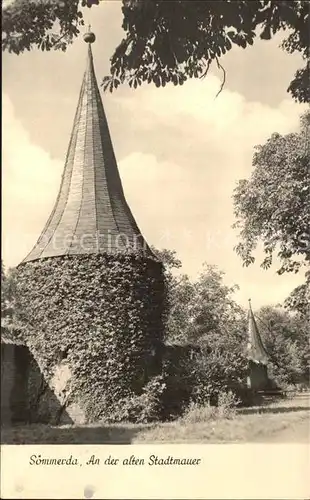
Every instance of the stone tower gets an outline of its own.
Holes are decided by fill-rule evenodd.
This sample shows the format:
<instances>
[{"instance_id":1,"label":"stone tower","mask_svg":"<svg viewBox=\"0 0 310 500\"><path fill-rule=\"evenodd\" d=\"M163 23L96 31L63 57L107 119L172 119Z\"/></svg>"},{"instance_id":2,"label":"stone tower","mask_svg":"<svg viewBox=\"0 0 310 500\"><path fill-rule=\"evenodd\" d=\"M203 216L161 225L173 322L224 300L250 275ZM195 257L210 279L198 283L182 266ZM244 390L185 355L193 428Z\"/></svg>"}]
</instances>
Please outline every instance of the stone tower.
<instances>
[{"instance_id":1,"label":"stone tower","mask_svg":"<svg viewBox=\"0 0 310 500\"><path fill-rule=\"evenodd\" d=\"M24 261L28 262L49 257L90 253L113 253L127 251L142 251L144 255L151 255L151 251L143 238L125 199L107 122L95 74L91 46L95 39L94 33L87 33L84 38L88 44L87 65L82 84L60 188L54 208L38 241Z\"/></svg>"},{"instance_id":2,"label":"stone tower","mask_svg":"<svg viewBox=\"0 0 310 500\"><path fill-rule=\"evenodd\" d=\"M161 355L163 328L164 284L162 265L153 254L144 239L126 202L103 106L95 74L91 46L96 36L90 32L83 36L88 45L87 64L81 88L59 192L54 208L35 246L17 269L17 290L18 302L17 319L20 323L23 339L28 346L61 404L61 408L76 422L88 421L134 419L139 403L148 385L161 370ZM50 412L45 402L39 411ZM61 421L61 411L57 420Z\"/></svg>"}]
</instances>

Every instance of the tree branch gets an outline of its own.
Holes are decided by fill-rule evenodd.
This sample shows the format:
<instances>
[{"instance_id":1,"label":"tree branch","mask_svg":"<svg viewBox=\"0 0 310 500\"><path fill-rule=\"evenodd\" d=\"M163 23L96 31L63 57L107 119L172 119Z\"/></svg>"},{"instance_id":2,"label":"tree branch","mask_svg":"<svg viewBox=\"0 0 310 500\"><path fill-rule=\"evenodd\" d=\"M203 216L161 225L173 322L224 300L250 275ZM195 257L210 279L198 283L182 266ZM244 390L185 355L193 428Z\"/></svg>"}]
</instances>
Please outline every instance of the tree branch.
<instances>
[{"instance_id":1,"label":"tree branch","mask_svg":"<svg viewBox=\"0 0 310 500\"><path fill-rule=\"evenodd\" d=\"M222 65L220 63L217 56L216 55L216 60L218 68L222 70L223 74L223 80L220 89L216 95L215 98L219 97L218 96L222 91L224 87L226 80L226 72Z\"/></svg>"}]
</instances>

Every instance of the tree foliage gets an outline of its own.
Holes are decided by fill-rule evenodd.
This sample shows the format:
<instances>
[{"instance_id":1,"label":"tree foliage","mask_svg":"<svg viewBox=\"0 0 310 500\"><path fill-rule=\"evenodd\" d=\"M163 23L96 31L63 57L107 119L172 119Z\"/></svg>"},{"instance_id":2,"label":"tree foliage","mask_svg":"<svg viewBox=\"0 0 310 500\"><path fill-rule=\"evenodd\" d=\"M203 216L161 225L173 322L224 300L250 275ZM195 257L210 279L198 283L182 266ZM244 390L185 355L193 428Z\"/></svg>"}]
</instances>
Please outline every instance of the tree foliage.
<instances>
[{"instance_id":1,"label":"tree foliage","mask_svg":"<svg viewBox=\"0 0 310 500\"><path fill-rule=\"evenodd\" d=\"M288 297L285 302L285 307L289 310L299 315L309 322L309 331L310 329L310 270L306 272L305 279L306 277L305 283L295 288Z\"/></svg>"},{"instance_id":2,"label":"tree foliage","mask_svg":"<svg viewBox=\"0 0 310 500\"><path fill-rule=\"evenodd\" d=\"M169 268L172 278L168 287L168 294L170 298L167 322L166 341L170 346L198 347L191 358L180 358L180 363L176 365L174 374L180 386L191 387L191 399L199 403L216 401L220 394L231 391L243 401L247 399L246 378L248 365L247 356L247 325L246 312L234 301L234 293L238 287L225 284L225 274L216 268L205 264L202 271L195 281L185 274L174 275ZM265 345L270 356L269 376L281 386L294 385L307 382L309 375L309 335L310 331L309 298L309 273L307 273L307 283L294 290L288 299L286 305L290 312L282 308L264 307L257 313L257 322ZM170 265L174 260L179 268L179 262L175 253L168 253Z\"/></svg>"},{"instance_id":3,"label":"tree foliage","mask_svg":"<svg viewBox=\"0 0 310 500\"><path fill-rule=\"evenodd\" d=\"M124 0L122 5L124 37L116 48L111 58L111 72L103 81L104 88L111 91L126 81L135 88L144 82L153 83L159 87L171 82L176 85L181 85L189 78L200 78L206 75L210 66L214 62L224 71L220 62L221 57L235 46L245 48L253 44L257 37L268 40L281 30L289 29L290 33L283 43L283 49L291 53L298 51L306 62L306 66L297 72L288 89L296 100L309 103L309 65L308 61L309 33L309 1L281 1L263 0L247 1L145 0ZM83 24L84 8L99 4L99 0L58 0L16 0L3 9L3 49L19 53L37 46L45 51L52 48L65 50L67 46L78 35Z\"/></svg>"},{"instance_id":4,"label":"tree foliage","mask_svg":"<svg viewBox=\"0 0 310 500\"><path fill-rule=\"evenodd\" d=\"M135 88L144 82L153 83L157 86L165 86L169 81L181 86L188 78L205 76L212 62L216 62L219 67L223 69L219 59L235 46L245 48L253 44L256 36L269 41L279 30L288 28L292 31L283 44L283 48L290 52L299 51L306 61L308 57L309 37L309 3L300 1L253 1L249 2L243 1L230 2L222 1L186 1L131 0L123 2L123 25L126 35L111 58L111 76L104 79L104 84L111 90L126 80ZM309 74L306 67L296 74L288 89L295 99L309 102L309 85L305 85L305 75Z\"/></svg>"},{"instance_id":5,"label":"tree foliage","mask_svg":"<svg viewBox=\"0 0 310 500\"><path fill-rule=\"evenodd\" d=\"M14 313L16 309L15 298L16 294L15 289L14 271L10 270L6 273L2 259L1 262L1 330L3 334L4 332L6 338L13 340L18 333L18 326L15 320Z\"/></svg>"},{"instance_id":6,"label":"tree foliage","mask_svg":"<svg viewBox=\"0 0 310 500\"><path fill-rule=\"evenodd\" d=\"M277 381L280 385L289 384L308 383L310 374L310 349L309 345L310 324L309 319L299 315L292 315L281 308L265 307L258 312L258 323L262 337L270 357L270 376Z\"/></svg>"},{"instance_id":7,"label":"tree foliage","mask_svg":"<svg viewBox=\"0 0 310 500\"><path fill-rule=\"evenodd\" d=\"M250 178L239 182L234 194L234 201L236 220L235 227L239 228L241 242L237 245L236 250L246 266L254 262L253 253L260 241L263 241L265 257L261 265L265 269L271 266L274 255L277 255L281 263L278 273L292 271L297 272L303 265L309 265L310 255L310 144L309 136L310 122L310 111L301 117L301 127L299 133L293 133L283 136L279 134L273 134L266 144L256 147L253 162L253 170Z\"/></svg>"},{"instance_id":8,"label":"tree foliage","mask_svg":"<svg viewBox=\"0 0 310 500\"><path fill-rule=\"evenodd\" d=\"M17 54L35 48L39 48L43 51L48 51L52 49L65 51L67 47L80 33L80 27L84 25L83 14L79 6L79 0L34 0L14 0L2 8L2 49Z\"/></svg>"},{"instance_id":9,"label":"tree foliage","mask_svg":"<svg viewBox=\"0 0 310 500\"><path fill-rule=\"evenodd\" d=\"M242 331L242 326L244 319L244 312L240 306L235 302L233 295L238 286L227 286L224 282L224 273L219 270L214 266L205 264L197 280L192 280L186 275L181 275L171 294L171 304L167 335L171 341L196 343L200 345L210 339L213 333L219 333L225 337L225 331L229 335L233 329Z\"/></svg>"},{"instance_id":10,"label":"tree foliage","mask_svg":"<svg viewBox=\"0 0 310 500\"><path fill-rule=\"evenodd\" d=\"M245 311L234 301L234 294L238 287L226 285L224 281L224 273L215 267L205 264L197 280L191 281L188 277L184 276L176 291L168 325L168 333L179 341L191 343L200 347L200 355L193 358L192 371L195 376L195 382L193 390L193 399L199 403L216 401L221 393L232 390L237 396L241 396L245 388L247 368L246 347L246 320Z\"/></svg>"},{"instance_id":11,"label":"tree foliage","mask_svg":"<svg viewBox=\"0 0 310 500\"><path fill-rule=\"evenodd\" d=\"M2 259L1 261L1 317L3 317L6 315L7 311L7 306L6 287L6 278L4 265Z\"/></svg>"},{"instance_id":12,"label":"tree foliage","mask_svg":"<svg viewBox=\"0 0 310 500\"><path fill-rule=\"evenodd\" d=\"M200 274L196 280L192 280L185 274L173 274L171 264L179 268L179 260L174 252L162 251L161 255L165 266L165 255L167 256L166 271L169 277L167 284L168 302L168 310L165 335L166 343L174 348L178 354L178 359L175 363L174 371L168 368L168 373L178 380L181 387L191 388L191 400L200 403L207 402L216 402L220 394L231 390L238 396L243 396L245 391L247 368L246 345L247 340L245 311L234 301L234 296L237 286L229 286L224 283L224 273L215 267L205 264Z\"/></svg>"},{"instance_id":13,"label":"tree foliage","mask_svg":"<svg viewBox=\"0 0 310 500\"><path fill-rule=\"evenodd\" d=\"M181 269L182 264L175 251L165 249L159 250L152 246L152 251L162 262L164 267L167 292L167 302L168 314L166 332L166 341L170 343L187 344L185 343L201 344L209 333L213 331L222 332L223 329L229 330L234 325L235 329L243 330L245 317L244 310L234 301L234 294L238 289L237 285L227 286L224 281L225 274L215 266L204 263L203 268L196 280L192 280L187 274L173 272Z\"/></svg>"}]
</instances>

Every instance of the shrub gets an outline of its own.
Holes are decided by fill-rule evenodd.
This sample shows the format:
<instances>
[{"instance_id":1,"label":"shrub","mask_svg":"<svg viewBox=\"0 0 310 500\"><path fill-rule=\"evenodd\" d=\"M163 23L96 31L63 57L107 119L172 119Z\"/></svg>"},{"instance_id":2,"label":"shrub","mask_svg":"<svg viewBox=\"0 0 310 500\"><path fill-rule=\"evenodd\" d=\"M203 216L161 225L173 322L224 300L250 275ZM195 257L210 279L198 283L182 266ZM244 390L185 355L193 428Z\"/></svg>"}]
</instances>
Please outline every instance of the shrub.
<instances>
[{"instance_id":1,"label":"shrub","mask_svg":"<svg viewBox=\"0 0 310 500\"><path fill-rule=\"evenodd\" d=\"M160 420L163 412L163 405L162 396L166 387L166 384L162 375L154 377L143 387L142 394L138 395L133 393L115 403L107 416L102 419L103 422L127 422L146 423Z\"/></svg>"},{"instance_id":2,"label":"shrub","mask_svg":"<svg viewBox=\"0 0 310 500\"><path fill-rule=\"evenodd\" d=\"M248 363L244 352L232 334L230 338L221 338L217 335L210 339L210 348L202 348L200 354L195 357L192 361L191 371L194 379L192 394L192 399L196 402L203 405L208 404L218 406L220 397L222 393L228 393L232 394L238 399L243 400L246 392L246 379Z\"/></svg>"},{"instance_id":3,"label":"shrub","mask_svg":"<svg viewBox=\"0 0 310 500\"><path fill-rule=\"evenodd\" d=\"M215 419L217 415L217 408L211 406L207 404L206 405L202 405L198 403L191 402L188 407L183 414L181 418L181 422L185 424L191 423L192 424L197 423L204 422Z\"/></svg>"},{"instance_id":4,"label":"shrub","mask_svg":"<svg viewBox=\"0 0 310 500\"><path fill-rule=\"evenodd\" d=\"M164 346L163 355L163 373L165 378L166 386L162 396L163 400L163 419L170 420L179 417L184 411L190 403L193 393L193 389L196 382L193 370L193 360L200 353L196 346L188 345L175 345L171 344Z\"/></svg>"},{"instance_id":5,"label":"shrub","mask_svg":"<svg viewBox=\"0 0 310 500\"><path fill-rule=\"evenodd\" d=\"M221 392L218 397L218 414L220 418L230 418L235 415L236 411L236 408L240 405L241 401L241 399L237 397L235 393L230 390L226 392Z\"/></svg>"},{"instance_id":6,"label":"shrub","mask_svg":"<svg viewBox=\"0 0 310 500\"><path fill-rule=\"evenodd\" d=\"M246 384L246 379L248 364L245 354L236 336L233 331L228 338L215 335L209 339L210 345L199 346L190 344L186 345L174 345L164 346L163 369L166 376L167 386L163 396L166 419L177 418L180 414L184 414L188 407L192 408L191 404L195 404L199 407L205 407L206 405L219 406L230 408L242 402L246 402L248 398L248 392Z\"/></svg>"},{"instance_id":7,"label":"shrub","mask_svg":"<svg viewBox=\"0 0 310 500\"><path fill-rule=\"evenodd\" d=\"M182 416L181 421L185 423L194 423L205 422L210 420L221 419L226 419L234 417L236 412L236 408L240 403L240 401L231 390L227 392L220 392L218 399L218 406L212 406L209 404L203 404L195 402L191 402L188 407L185 411Z\"/></svg>"}]
</instances>

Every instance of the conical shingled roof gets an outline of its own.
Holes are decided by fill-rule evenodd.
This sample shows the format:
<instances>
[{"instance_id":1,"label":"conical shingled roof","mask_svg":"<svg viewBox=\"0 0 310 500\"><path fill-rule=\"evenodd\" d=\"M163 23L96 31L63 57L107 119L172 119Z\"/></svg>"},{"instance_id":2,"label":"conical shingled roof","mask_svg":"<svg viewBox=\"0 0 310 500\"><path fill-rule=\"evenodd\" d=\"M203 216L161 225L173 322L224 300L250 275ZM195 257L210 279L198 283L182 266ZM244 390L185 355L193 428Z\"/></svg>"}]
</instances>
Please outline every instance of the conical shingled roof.
<instances>
[{"instance_id":1,"label":"conical shingled roof","mask_svg":"<svg viewBox=\"0 0 310 500\"><path fill-rule=\"evenodd\" d=\"M251 302L249 299L248 323L248 358L256 363L268 364L268 355L261 338L255 319L251 306Z\"/></svg>"},{"instance_id":2,"label":"conical shingled roof","mask_svg":"<svg viewBox=\"0 0 310 500\"><path fill-rule=\"evenodd\" d=\"M89 42L87 65L83 80L59 192L54 208L35 246L23 262L50 257L94 253L108 253L113 254L124 251L141 252L146 256L154 256L143 238L125 199L107 122L95 74L91 46L95 38L93 33L91 37L83 37Z\"/></svg>"}]
</instances>

